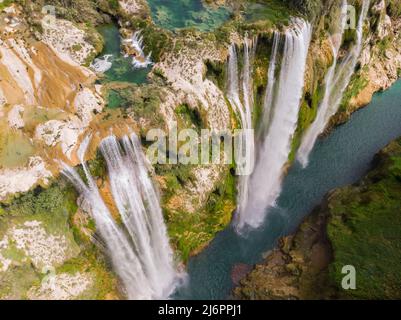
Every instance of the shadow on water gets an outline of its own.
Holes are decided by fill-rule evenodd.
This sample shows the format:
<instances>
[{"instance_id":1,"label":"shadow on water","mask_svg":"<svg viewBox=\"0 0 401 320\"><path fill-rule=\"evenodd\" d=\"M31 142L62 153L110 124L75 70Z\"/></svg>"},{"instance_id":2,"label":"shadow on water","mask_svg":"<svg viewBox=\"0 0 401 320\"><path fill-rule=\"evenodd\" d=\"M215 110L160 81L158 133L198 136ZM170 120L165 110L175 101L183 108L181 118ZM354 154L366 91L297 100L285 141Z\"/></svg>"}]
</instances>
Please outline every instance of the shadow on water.
<instances>
[{"instance_id":1,"label":"shadow on water","mask_svg":"<svg viewBox=\"0 0 401 320\"><path fill-rule=\"evenodd\" d=\"M370 167L374 154L390 142L401 135L401 81L398 81L392 88L385 92L377 94L370 105L354 113L349 121L335 130L326 138L318 141L311 155L309 166L304 170L297 162L292 166L284 182L282 193L279 199L277 208L271 209L264 224L260 229L249 232L245 237L238 236L231 227L217 235L209 247L197 256L190 259L188 267L189 280L187 286L180 288L174 298L179 299L228 299L233 286L231 275L232 270L235 265L241 263L252 265L261 261L263 254L274 247L279 237L286 235L294 231L302 220L313 208L319 204L326 193L334 188L353 183L360 179Z\"/></svg>"}]
</instances>

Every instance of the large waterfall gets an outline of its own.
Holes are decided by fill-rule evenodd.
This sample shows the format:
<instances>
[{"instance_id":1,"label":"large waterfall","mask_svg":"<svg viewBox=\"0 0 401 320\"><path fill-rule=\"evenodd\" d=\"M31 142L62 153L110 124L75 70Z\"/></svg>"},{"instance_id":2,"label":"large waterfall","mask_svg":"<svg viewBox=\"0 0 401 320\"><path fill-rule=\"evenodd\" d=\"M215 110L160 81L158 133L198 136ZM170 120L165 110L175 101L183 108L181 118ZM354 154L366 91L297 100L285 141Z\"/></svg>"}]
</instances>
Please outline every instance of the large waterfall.
<instances>
[{"instance_id":1,"label":"large waterfall","mask_svg":"<svg viewBox=\"0 0 401 320\"><path fill-rule=\"evenodd\" d=\"M337 111L341 103L343 95L349 84L362 49L363 33L363 25L369 9L370 0L364 0L356 31L356 42L339 66L337 62L339 51L346 23L347 1L344 0L342 7L342 19L338 19L340 25L336 32L332 37L331 42L333 50L334 62L328 71L325 81L325 91L323 99L319 106L317 115L315 120L308 129L303 137L301 145L298 151L297 158L300 163L305 167L308 163L309 156L319 135L324 131L330 119Z\"/></svg>"},{"instance_id":2,"label":"large waterfall","mask_svg":"<svg viewBox=\"0 0 401 320\"><path fill-rule=\"evenodd\" d=\"M268 119L269 123L264 125L266 133L257 144L256 160L254 170L248 181L248 192L245 203L237 214L237 231L248 225L256 229L263 221L268 208L274 206L281 190L282 179L291 148L292 138L297 126L298 116L303 91L306 62L311 36L311 27L309 23L298 19L294 21L294 26L285 32L284 48L279 77L275 80L276 56L280 42L276 34L270 66L269 78L265 102L271 105L265 105L263 119Z\"/></svg>"},{"instance_id":3,"label":"large waterfall","mask_svg":"<svg viewBox=\"0 0 401 320\"><path fill-rule=\"evenodd\" d=\"M242 95L243 99L241 100L240 95L241 97L239 82L238 59L235 43L231 45L229 51L228 74L228 99L238 115L239 115L242 129L248 130L252 129L252 115L253 97L252 74L252 61L254 57L257 41L256 39L251 41L246 37L244 41L243 58L242 85ZM247 202L248 192L248 185L249 175L245 174L239 176L238 191L238 210L241 210ZM242 152L247 149L251 157L247 160L251 162L246 165L253 169L254 161L254 136L246 133L245 131L240 141L242 144L237 152Z\"/></svg>"},{"instance_id":4,"label":"large waterfall","mask_svg":"<svg viewBox=\"0 0 401 320\"><path fill-rule=\"evenodd\" d=\"M178 276L173 261L173 253L170 246L157 194L148 173L146 162L137 135L133 134L129 137L124 135L120 143L115 136L110 136L101 142L100 149L107 163L112 196L122 221L122 226L116 223L103 199L99 190L83 158L91 138L87 137L81 145L79 152L79 157L87 180L86 184L77 172L71 167L64 165L63 173L74 185L81 195L92 216L95 221L97 230L105 243L115 271L124 285L128 299L165 299L174 291Z\"/></svg>"}]
</instances>

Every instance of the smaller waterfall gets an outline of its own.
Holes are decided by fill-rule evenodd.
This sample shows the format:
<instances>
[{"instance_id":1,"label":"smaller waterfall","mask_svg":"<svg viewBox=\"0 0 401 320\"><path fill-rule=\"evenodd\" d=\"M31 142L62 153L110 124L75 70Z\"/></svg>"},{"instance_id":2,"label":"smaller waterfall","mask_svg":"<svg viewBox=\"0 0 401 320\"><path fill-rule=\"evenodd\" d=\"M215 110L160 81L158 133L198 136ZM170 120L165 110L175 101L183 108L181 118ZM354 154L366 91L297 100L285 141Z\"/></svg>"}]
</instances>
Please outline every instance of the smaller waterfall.
<instances>
[{"instance_id":1,"label":"smaller waterfall","mask_svg":"<svg viewBox=\"0 0 401 320\"><path fill-rule=\"evenodd\" d=\"M251 163L243 164L243 165L253 169L254 163L254 137L248 130L252 130L252 117L253 97L252 74L253 70L252 65L252 61L254 57L257 43L256 38L252 41L246 36L244 40L243 57L242 86L242 95L243 99L241 101L240 94L241 96L239 82L240 74L238 70L238 59L235 44L232 44L229 49L228 76L228 93L227 95L231 105L233 106L240 119L242 129L246 129L242 133L241 145L236 152L250 152L251 158L247 160ZM242 210L243 206L247 203L248 191L248 183L249 175L240 175L238 185L238 210Z\"/></svg>"},{"instance_id":2,"label":"smaller waterfall","mask_svg":"<svg viewBox=\"0 0 401 320\"><path fill-rule=\"evenodd\" d=\"M177 283L178 275L174 267L172 250L169 245L168 237L161 210L158 197L147 171L146 162L136 135L132 133L131 137L125 136L120 143L113 135L101 141L100 149L107 163L112 196L122 220L123 227L117 224L104 201L96 184L83 158L90 140L88 136L81 145L79 152L79 157L87 180L86 184L74 169L64 164L63 174L72 182L83 198L96 224L96 228L105 243L114 268L124 285L129 299L166 299L174 290Z\"/></svg>"},{"instance_id":3,"label":"smaller waterfall","mask_svg":"<svg viewBox=\"0 0 401 320\"><path fill-rule=\"evenodd\" d=\"M97 73L103 73L107 71L112 67L112 63L113 55L111 54L107 54L103 56L95 59L94 60L90 65L90 69L91 68Z\"/></svg>"},{"instance_id":4,"label":"smaller waterfall","mask_svg":"<svg viewBox=\"0 0 401 320\"><path fill-rule=\"evenodd\" d=\"M267 86L263 106L263 110L259 133L259 140L266 136L269 124L271 123L271 119L273 115L273 103L275 84L275 75L277 67L277 61L278 49L280 45L280 38L281 36L279 32L275 31L273 38L273 44L269 66L268 71L267 82Z\"/></svg>"},{"instance_id":5,"label":"smaller waterfall","mask_svg":"<svg viewBox=\"0 0 401 320\"><path fill-rule=\"evenodd\" d=\"M254 171L248 179L248 195L242 209L238 211L236 225L239 232L247 225L254 228L259 227L263 221L268 208L273 206L280 193L283 173L291 148L292 138L297 126L299 109L303 91L306 62L311 36L311 25L305 21L296 19L292 28L288 29L285 33L284 49L277 89L273 91L277 49L279 42L278 36L275 37L275 47L272 52L273 56L270 63L269 82L266 95L266 103L271 103L270 107L265 105L263 119L270 119L267 132L258 145L256 162Z\"/></svg>"},{"instance_id":6,"label":"smaller waterfall","mask_svg":"<svg viewBox=\"0 0 401 320\"><path fill-rule=\"evenodd\" d=\"M141 31L136 31L130 39L125 39L124 42L130 45L130 46L136 53L136 54L133 58L132 63L133 67L138 69L145 68L154 63L152 62L151 57L151 53L149 53L146 57L144 51L143 38L141 34Z\"/></svg>"},{"instance_id":7,"label":"smaller waterfall","mask_svg":"<svg viewBox=\"0 0 401 320\"><path fill-rule=\"evenodd\" d=\"M364 0L356 31L357 38L356 43L339 66L337 62L338 55L346 23L347 1L344 0L341 9L343 19L339 19L340 25L340 32L332 37L331 42L334 57L334 61L327 74L325 81L325 91L323 99L319 106L316 118L306 132L303 138L297 154L297 160L305 167L307 166L310 153L314 146L319 135L323 133L330 119L337 111L341 103L343 95L349 84L362 49L363 33L363 27L369 8L370 0Z\"/></svg>"}]
</instances>

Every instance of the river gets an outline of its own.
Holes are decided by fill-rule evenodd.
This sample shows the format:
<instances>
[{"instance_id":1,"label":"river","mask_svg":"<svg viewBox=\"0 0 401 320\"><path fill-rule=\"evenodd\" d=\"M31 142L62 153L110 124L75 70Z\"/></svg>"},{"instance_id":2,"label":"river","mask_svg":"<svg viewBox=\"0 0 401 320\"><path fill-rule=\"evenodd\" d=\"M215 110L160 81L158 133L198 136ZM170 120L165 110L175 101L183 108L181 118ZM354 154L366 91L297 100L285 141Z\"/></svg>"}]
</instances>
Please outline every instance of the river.
<instances>
[{"instance_id":1,"label":"river","mask_svg":"<svg viewBox=\"0 0 401 320\"><path fill-rule=\"evenodd\" d=\"M188 266L189 279L186 286L181 287L173 298L180 299L225 299L229 298L233 285L231 275L233 267L239 263L251 265L261 262L263 258L263 254L274 248L279 238L294 232L304 217L311 212L313 208L319 204L327 192L335 188L356 182L365 174L370 167L374 155L388 143L401 135L401 81L399 81L386 91L375 95L371 103L366 107L354 113L348 122L338 127L326 138L318 140L310 156L310 164L305 170L297 162L292 166L284 182L283 189L278 201L277 207L269 212L263 226L256 230L249 232L244 236L240 236L230 227L218 234L209 246L200 254L190 259Z\"/></svg>"}]
</instances>

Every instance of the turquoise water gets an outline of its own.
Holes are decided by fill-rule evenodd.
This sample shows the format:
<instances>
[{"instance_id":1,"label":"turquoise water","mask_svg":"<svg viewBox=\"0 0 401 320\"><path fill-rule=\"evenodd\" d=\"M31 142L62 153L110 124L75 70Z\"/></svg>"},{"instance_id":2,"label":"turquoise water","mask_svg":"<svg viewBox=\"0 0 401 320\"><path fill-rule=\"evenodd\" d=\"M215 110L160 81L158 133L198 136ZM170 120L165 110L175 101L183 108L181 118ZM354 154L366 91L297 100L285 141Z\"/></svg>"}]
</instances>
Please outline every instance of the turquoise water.
<instances>
[{"instance_id":1,"label":"turquoise water","mask_svg":"<svg viewBox=\"0 0 401 320\"><path fill-rule=\"evenodd\" d=\"M171 30L193 27L201 31L210 31L218 27L231 17L228 9L223 7L215 8L204 6L201 0L148 0L153 21L158 25L163 28Z\"/></svg>"},{"instance_id":2,"label":"turquoise water","mask_svg":"<svg viewBox=\"0 0 401 320\"><path fill-rule=\"evenodd\" d=\"M259 229L248 233L245 237L240 237L229 227L218 235L206 250L199 255L191 259L188 266L189 280L187 286L181 287L174 298L181 299L223 299L228 298L232 289L231 272L234 266L239 263L251 265L261 261L263 253L272 249L275 245L278 238L293 232L302 220L313 208L319 204L326 193L334 188L353 183L360 179L369 168L374 154L388 143L401 135L401 81L398 81L390 90L376 95L370 105L354 113L349 121L335 130L329 137L318 141L310 157L310 164L306 169L302 169L297 163L291 168L285 180L282 193L279 199L277 208L270 211L263 226Z\"/></svg>"},{"instance_id":3,"label":"turquoise water","mask_svg":"<svg viewBox=\"0 0 401 320\"><path fill-rule=\"evenodd\" d=\"M105 78L101 81L116 81L138 83L145 83L147 80L147 76L150 71L152 67L150 66L146 68L140 69L134 69L132 65L132 58L126 58L121 54L121 50L120 46L121 42L120 36L118 28L115 24L108 24L102 26L98 28L99 33L102 35L105 41L105 46L100 56L103 56L107 54L113 54L113 63L111 69L110 69L104 73Z\"/></svg>"}]
</instances>

